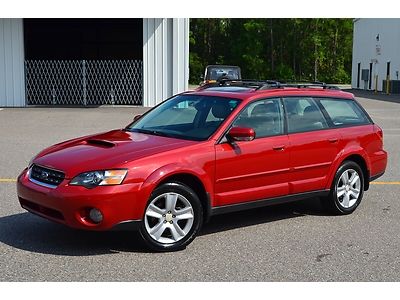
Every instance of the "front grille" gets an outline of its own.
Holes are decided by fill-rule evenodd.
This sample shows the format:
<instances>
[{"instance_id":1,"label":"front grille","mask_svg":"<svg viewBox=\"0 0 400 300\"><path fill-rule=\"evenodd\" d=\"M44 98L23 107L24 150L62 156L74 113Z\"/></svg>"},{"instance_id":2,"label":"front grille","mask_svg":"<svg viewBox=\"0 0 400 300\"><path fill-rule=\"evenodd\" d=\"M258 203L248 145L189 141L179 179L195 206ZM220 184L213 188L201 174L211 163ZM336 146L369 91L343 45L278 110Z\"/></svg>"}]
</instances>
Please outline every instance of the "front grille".
<instances>
[{"instance_id":1,"label":"front grille","mask_svg":"<svg viewBox=\"0 0 400 300\"><path fill-rule=\"evenodd\" d=\"M30 170L30 178L40 183L41 183L52 186L57 186L64 180L65 176L64 172L56 171L51 169L36 165L33 165Z\"/></svg>"}]
</instances>

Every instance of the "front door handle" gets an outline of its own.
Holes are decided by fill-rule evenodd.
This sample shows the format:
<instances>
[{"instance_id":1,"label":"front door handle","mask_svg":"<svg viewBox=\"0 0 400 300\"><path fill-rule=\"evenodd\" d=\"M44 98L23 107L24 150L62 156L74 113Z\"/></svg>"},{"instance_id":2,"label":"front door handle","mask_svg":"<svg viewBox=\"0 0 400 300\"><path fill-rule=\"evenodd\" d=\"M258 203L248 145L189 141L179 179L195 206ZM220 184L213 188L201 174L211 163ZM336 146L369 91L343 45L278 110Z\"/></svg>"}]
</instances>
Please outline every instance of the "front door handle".
<instances>
[{"instance_id":1,"label":"front door handle","mask_svg":"<svg viewBox=\"0 0 400 300\"><path fill-rule=\"evenodd\" d=\"M332 138L328 140L330 143L337 143L338 142L338 138Z\"/></svg>"},{"instance_id":2,"label":"front door handle","mask_svg":"<svg viewBox=\"0 0 400 300\"><path fill-rule=\"evenodd\" d=\"M284 145L280 145L278 146L273 146L272 149L278 151L283 151L285 147Z\"/></svg>"}]
</instances>

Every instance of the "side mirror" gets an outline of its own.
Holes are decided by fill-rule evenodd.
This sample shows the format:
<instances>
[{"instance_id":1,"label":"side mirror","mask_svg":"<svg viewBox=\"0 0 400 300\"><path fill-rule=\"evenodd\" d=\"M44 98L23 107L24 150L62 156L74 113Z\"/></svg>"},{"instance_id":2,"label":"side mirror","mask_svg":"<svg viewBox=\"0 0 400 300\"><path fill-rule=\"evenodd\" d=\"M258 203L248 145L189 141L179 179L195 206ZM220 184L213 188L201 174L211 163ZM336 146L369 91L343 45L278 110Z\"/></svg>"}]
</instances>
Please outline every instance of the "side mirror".
<instances>
[{"instance_id":1,"label":"side mirror","mask_svg":"<svg viewBox=\"0 0 400 300\"><path fill-rule=\"evenodd\" d=\"M255 133L254 129L250 128L242 127L232 127L229 131L227 135L228 140L235 141L250 141L254 140L255 136Z\"/></svg>"},{"instance_id":2,"label":"side mirror","mask_svg":"<svg viewBox=\"0 0 400 300\"><path fill-rule=\"evenodd\" d=\"M199 77L201 81L202 80L203 82L204 78L204 75L200 75Z\"/></svg>"},{"instance_id":3,"label":"side mirror","mask_svg":"<svg viewBox=\"0 0 400 300\"><path fill-rule=\"evenodd\" d=\"M133 119L133 121L137 121L140 117L141 118L142 115L140 113L139 115L135 115Z\"/></svg>"}]
</instances>

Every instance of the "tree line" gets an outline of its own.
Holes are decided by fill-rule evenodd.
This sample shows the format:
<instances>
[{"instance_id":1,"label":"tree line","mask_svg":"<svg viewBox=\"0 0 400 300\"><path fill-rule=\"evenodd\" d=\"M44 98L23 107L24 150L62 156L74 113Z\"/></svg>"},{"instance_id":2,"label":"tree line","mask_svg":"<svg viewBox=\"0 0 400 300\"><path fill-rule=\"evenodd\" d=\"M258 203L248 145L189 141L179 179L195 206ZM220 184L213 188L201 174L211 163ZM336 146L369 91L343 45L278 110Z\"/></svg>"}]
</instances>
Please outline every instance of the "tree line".
<instances>
[{"instance_id":1,"label":"tree line","mask_svg":"<svg viewBox=\"0 0 400 300\"><path fill-rule=\"evenodd\" d=\"M242 77L248 79L271 79L293 81L323 81L329 83L349 83L351 78L353 19L329 19L325 18L303 19L294 18L290 19L212 19L190 19L190 76L189 81L194 84L198 84L206 66L210 64L228 64L241 66Z\"/></svg>"}]
</instances>

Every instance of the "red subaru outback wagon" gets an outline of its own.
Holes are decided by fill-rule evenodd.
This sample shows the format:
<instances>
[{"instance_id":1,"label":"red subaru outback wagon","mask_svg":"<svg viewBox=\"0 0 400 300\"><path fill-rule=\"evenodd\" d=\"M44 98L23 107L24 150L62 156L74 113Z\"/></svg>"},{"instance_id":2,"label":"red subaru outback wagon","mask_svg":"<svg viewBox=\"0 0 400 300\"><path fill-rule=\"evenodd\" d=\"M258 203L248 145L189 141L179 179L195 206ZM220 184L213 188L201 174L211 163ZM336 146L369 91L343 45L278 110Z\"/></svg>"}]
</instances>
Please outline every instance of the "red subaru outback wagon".
<instances>
[{"instance_id":1,"label":"red subaru outback wagon","mask_svg":"<svg viewBox=\"0 0 400 300\"><path fill-rule=\"evenodd\" d=\"M194 239L204 222L214 215L319 196L324 205L337 214L350 214L357 208L370 182L383 174L387 163L387 154L383 149L383 132L354 99L353 95L322 84L310 85L281 84L277 82L227 82L213 87L205 86L195 91L182 93L163 102L135 120L125 128L74 139L49 147L38 154L18 178L17 185L19 201L23 208L42 217L79 229L106 230L132 226L138 230L150 248L159 251L170 251L182 249Z\"/></svg>"}]
</instances>

